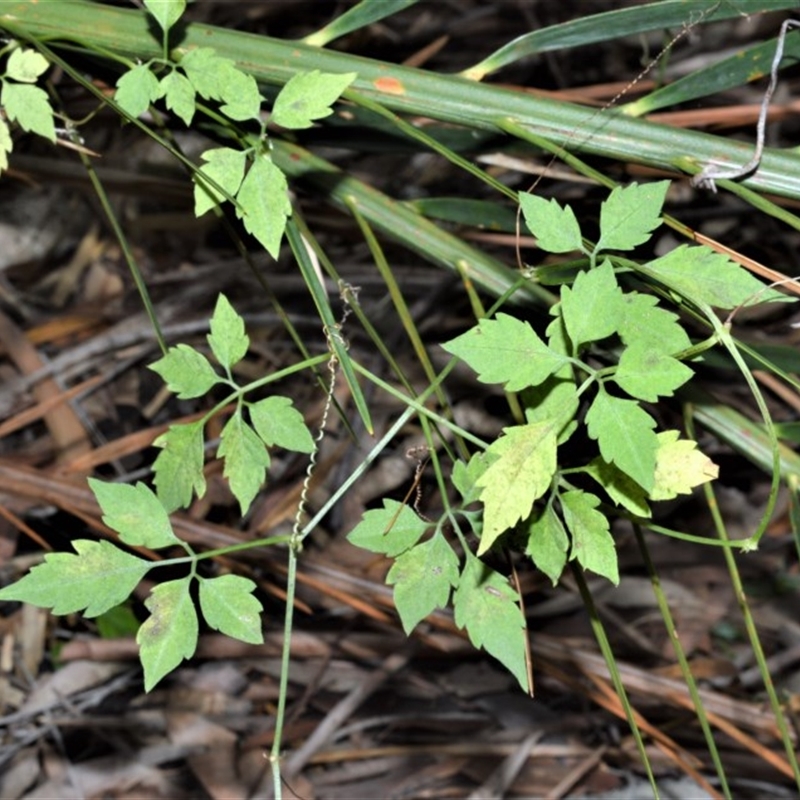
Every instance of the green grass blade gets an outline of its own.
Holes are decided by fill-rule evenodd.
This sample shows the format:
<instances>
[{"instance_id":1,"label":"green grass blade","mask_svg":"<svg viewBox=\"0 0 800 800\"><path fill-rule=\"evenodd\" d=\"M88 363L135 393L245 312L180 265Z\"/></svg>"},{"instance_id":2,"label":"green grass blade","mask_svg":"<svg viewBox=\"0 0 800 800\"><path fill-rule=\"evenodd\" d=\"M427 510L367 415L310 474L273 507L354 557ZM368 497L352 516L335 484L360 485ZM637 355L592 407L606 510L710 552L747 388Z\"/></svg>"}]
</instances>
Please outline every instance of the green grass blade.
<instances>
[{"instance_id":1,"label":"green grass blade","mask_svg":"<svg viewBox=\"0 0 800 800\"><path fill-rule=\"evenodd\" d=\"M398 12L417 3L419 0L363 0L355 6L349 9L323 28L299 40L308 45L321 47L338 38Z\"/></svg>"},{"instance_id":2,"label":"green grass blade","mask_svg":"<svg viewBox=\"0 0 800 800\"><path fill-rule=\"evenodd\" d=\"M677 28L702 22L715 21L737 16L796 7L794 2L769 2L758 0L752 2L688 3L684 0L664 0L658 2L586 16L567 22L540 29L516 38L477 64L461 73L466 77L479 80L488 74L533 54L618 39L622 37L662 29Z\"/></svg>"},{"instance_id":3,"label":"green grass blade","mask_svg":"<svg viewBox=\"0 0 800 800\"><path fill-rule=\"evenodd\" d=\"M498 131L497 120L510 119L532 133L564 145L568 149L669 170L679 169L688 159L699 169L709 162L722 166L745 163L752 157L753 147L723 137L672 128L622 115L598 113L579 106L517 92L455 76L444 75L284 41L197 24L189 24L178 52L201 46L214 47L220 56L231 58L261 83L283 85L297 72L317 69L334 73L356 71L359 77L351 87L396 112L419 115L472 128ZM48 37L116 51L132 58L144 59L159 56L159 42L151 35L146 14L78 0L60 3L5 2L0 11L0 28L21 39ZM767 148L759 169L741 183L756 190L800 199L800 153ZM720 5L736 15L762 9L767 3L742 1ZM789 6L771 3L770 9Z\"/></svg>"},{"instance_id":4,"label":"green grass blade","mask_svg":"<svg viewBox=\"0 0 800 800\"><path fill-rule=\"evenodd\" d=\"M777 38L741 51L708 67L696 71L633 102L620 107L621 112L637 117L665 107L704 97L740 86L769 74L777 43ZM800 30L787 35L785 39L784 58L800 56Z\"/></svg>"},{"instance_id":5,"label":"green grass blade","mask_svg":"<svg viewBox=\"0 0 800 800\"><path fill-rule=\"evenodd\" d=\"M501 295L519 280L518 272L440 228L402 203L397 202L325 161L294 145L276 141L272 155L275 162L291 178L307 180L336 204L346 210L349 202L354 202L365 219L376 229L400 242L429 261L452 270L462 269L472 282L496 296ZM518 302L531 302L550 305L555 300L549 292L530 282L526 283L513 299Z\"/></svg>"},{"instance_id":6,"label":"green grass blade","mask_svg":"<svg viewBox=\"0 0 800 800\"><path fill-rule=\"evenodd\" d=\"M339 324L334 315L325 290L311 260L302 235L295 220L289 218L286 229L286 236L306 284L313 297L319 315L325 327L326 336L353 397L353 401L361 417L366 430L372 435L373 428L368 406L353 369L349 354L339 330Z\"/></svg>"}]
</instances>

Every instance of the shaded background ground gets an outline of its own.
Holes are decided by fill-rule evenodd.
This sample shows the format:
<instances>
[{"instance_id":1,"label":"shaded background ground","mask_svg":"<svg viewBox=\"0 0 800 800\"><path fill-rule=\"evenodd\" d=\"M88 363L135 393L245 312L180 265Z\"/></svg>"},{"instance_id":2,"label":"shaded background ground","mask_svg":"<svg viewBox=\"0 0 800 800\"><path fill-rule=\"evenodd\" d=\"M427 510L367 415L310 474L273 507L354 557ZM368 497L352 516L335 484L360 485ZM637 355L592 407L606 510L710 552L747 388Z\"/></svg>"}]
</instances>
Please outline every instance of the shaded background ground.
<instances>
[{"instance_id":1,"label":"shaded background ground","mask_svg":"<svg viewBox=\"0 0 800 800\"><path fill-rule=\"evenodd\" d=\"M406 498L418 463L405 453L423 441L416 426L408 425L392 453L385 454L308 542L302 560L286 739L291 791L304 798L581 796L624 786L636 777L638 758L575 588L567 578L557 590L531 569L522 571L536 682L536 698L529 701L497 663L472 649L446 613L435 615L408 641L398 624L384 580L387 564L348 545L343 536L383 497ZM1 371L0 576L7 583L42 556L42 548L67 549L70 539L103 528L84 477L148 479L156 434L199 411L196 402L172 399L145 365L158 357L158 348L116 244L75 157L23 138L0 186ZM204 632L197 659L144 696L128 617L123 614L96 623L8 605L0 618L1 795L19 798L92 797L234 798L267 796L270 782L266 760L274 725L284 574L282 554L261 549L221 565L254 578L264 603L267 645L254 648ZM133 243L169 340L202 343L217 293L224 290L247 320L253 344L242 373L253 377L277 370L297 357L268 298L212 218L194 219L188 181L156 147L103 111L86 131L86 146L102 155L97 167ZM793 796L724 564L719 552L653 536L650 545L708 708L725 723L717 739L737 797ZM650 734L649 756L660 777L709 773L705 748L629 530L615 530L624 579L619 589L592 584L645 733ZM335 44L341 50L448 72L466 67L522 32L586 13L586 3L422 3ZM800 653L796 558L785 497L761 551L741 560L759 630L782 691L796 710ZM321 130L298 139L394 198L472 195L482 192L438 156L393 147L376 136ZM601 107L638 74L668 38L660 35L533 58L495 77L522 90L568 91L573 100ZM269 484L243 523L213 459L207 466L209 493L182 517L178 533L207 548L287 531L291 525L306 464L289 454L273 463ZM678 181L669 201L685 223L786 274L798 274L797 237L728 196L699 193ZM426 380L394 319L366 246L352 222L299 184L296 198L343 277L361 289L359 301L385 324L384 336L422 388ZM454 278L387 242L387 254L426 342L443 342L470 325L470 309ZM199 3L190 11L194 19L292 39L314 30L342 9L335 3ZM672 78L737 46L774 35L783 15L722 22L681 38L657 79ZM700 444L721 466L719 498L733 531L750 532L769 491L767 476L708 436ZM332 417L322 449L310 505L317 508L364 457L374 441ZM326 349L313 306L288 256L275 265L256 255L255 264L315 353ZM449 388L464 425L488 438L509 422L505 400L464 373ZM751 107L719 117L704 103L663 120L703 126L751 137L763 84L715 98L721 107ZM553 165L547 189L594 219L603 193ZM749 319L738 333L745 339L794 344L791 310ZM786 146L798 140L790 70L776 96L771 143ZM708 510L690 498L662 510L662 523L703 535L711 533ZM525 156L511 166L490 167L509 186L525 190L549 160ZM317 386L304 378L279 387L318 423L324 400ZM736 408L749 409L747 394L724 373L708 369L705 387ZM461 231L513 266L516 237L469 228ZM56 86L73 119L95 108L83 92L56 75ZM377 394L371 398L378 435L395 419L401 408ZM797 397L772 396L775 419L795 420ZM365 339L354 322L346 332L352 350L368 361ZM637 168L597 163L619 181L642 177ZM484 164L497 164L504 142L485 141L480 154ZM437 506L434 484L422 476L422 505ZM191 154L203 145L199 136L184 133L181 144ZM662 251L675 244L665 232L653 244ZM652 86L649 75L628 96ZM523 257L539 258L523 239ZM137 600L127 613L143 617Z\"/></svg>"}]
</instances>

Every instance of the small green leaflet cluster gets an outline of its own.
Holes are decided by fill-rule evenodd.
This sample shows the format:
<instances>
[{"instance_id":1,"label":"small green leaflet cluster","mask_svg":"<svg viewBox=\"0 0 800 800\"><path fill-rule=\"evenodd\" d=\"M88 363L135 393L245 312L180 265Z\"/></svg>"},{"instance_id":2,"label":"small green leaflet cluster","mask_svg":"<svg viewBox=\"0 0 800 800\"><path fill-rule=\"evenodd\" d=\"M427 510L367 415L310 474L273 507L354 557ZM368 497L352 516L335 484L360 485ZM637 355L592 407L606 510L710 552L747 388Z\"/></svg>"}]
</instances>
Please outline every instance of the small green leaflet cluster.
<instances>
[{"instance_id":1,"label":"small green leaflet cluster","mask_svg":"<svg viewBox=\"0 0 800 800\"><path fill-rule=\"evenodd\" d=\"M194 579L199 583L198 599L201 613L209 626L231 637L256 645L263 642L260 618L261 605L252 593L257 584L250 580L233 574L204 579L193 571L189 576L157 585L145 603L150 615L141 626L136 637L144 670L146 691L150 691L162 678L194 654L198 639L198 615L190 591ZM51 553L18 582L0 590L0 600L25 602L48 608L60 615L82 612L87 617L97 617L124 602L148 572L159 565L124 551L110 542L78 539L72 543L76 553ZM156 495L141 482L135 485L115 484L90 479L89 483L103 512L103 521L118 533L120 541L128 546L157 549L180 546L193 556L191 549L174 534L166 511Z\"/></svg>"},{"instance_id":2,"label":"small green leaflet cluster","mask_svg":"<svg viewBox=\"0 0 800 800\"><path fill-rule=\"evenodd\" d=\"M383 508L368 511L347 537L352 544L395 559L386 581L394 586L394 601L407 635L418 623L436 609L449 605L451 593L456 625L466 630L473 647L482 647L507 667L525 690L529 689L526 661L525 621L518 603L518 597L505 577L490 568L467 550L462 569L458 556L438 526L429 538L420 541L434 526L419 517L409 506L385 498ZM466 465L459 463L453 477L453 483L468 500L472 481Z\"/></svg>"},{"instance_id":3,"label":"small green leaflet cluster","mask_svg":"<svg viewBox=\"0 0 800 800\"><path fill-rule=\"evenodd\" d=\"M0 97L0 104L7 120L17 122L22 129L43 136L53 143L56 139L53 112L46 91L34 85L37 80L48 68L48 63L42 55L32 50L20 47L17 42L11 42L0 54L10 51L1 80ZM0 172L8 168L8 157L13 147L10 131L7 122L0 116Z\"/></svg>"},{"instance_id":4,"label":"small green leaflet cluster","mask_svg":"<svg viewBox=\"0 0 800 800\"><path fill-rule=\"evenodd\" d=\"M155 59L132 68L119 79L114 100L132 118L143 114L152 104L163 98L167 107L187 125L191 124L198 106L196 98L217 103L219 113L236 123L258 121L262 131L253 145L244 149L227 147L213 148L201 153L203 164L194 174L195 213L198 217L230 200L244 226L275 259L278 255L280 244L291 209L286 178L271 159L265 135L266 123L261 121L262 97L254 78L239 69L233 60L218 56L212 48L201 47L185 52L177 63L163 59ZM356 73L326 74L316 71L294 75L283 88L274 102L270 122L287 129L304 129L333 112L331 106L356 77ZM185 9L185 0L145 0L145 4L166 35ZM241 134L238 138L246 141L247 135Z\"/></svg>"},{"instance_id":5,"label":"small green leaflet cluster","mask_svg":"<svg viewBox=\"0 0 800 800\"><path fill-rule=\"evenodd\" d=\"M245 401L232 377L232 368L243 359L249 347L249 338L245 332L244 321L224 295L220 295L210 322L209 346L216 360L226 374L221 376L202 353L187 345L181 344L169 349L168 353L150 367L161 376L169 389L182 399L204 396L217 384L228 384L237 393L237 407L223 428L217 454L224 464L223 473L245 516L264 480L271 461L266 447L276 446L301 453L311 453L315 447L312 436L300 413L287 397L271 396L256 402ZM202 497L205 492L203 431L205 419L196 422L173 426L153 443L162 449L154 464L155 482L160 500L168 511L188 506L194 495Z\"/></svg>"},{"instance_id":6,"label":"small green leaflet cluster","mask_svg":"<svg viewBox=\"0 0 800 800\"><path fill-rule=\"evenodd\" d=\"M173 426L155 442L162 449L154 465L157 494L140 482L134 486L88 480L101 508L105 524L117 532L123 545L152 549L182 547L189 556L163 563L189 562L191 569L187 577L158 584L144 604L151 614L141 626L137 636L147 692L195 651L198 638L198 615L191 593L192 582L197 580L199 608L208 626L248 643L261 643L260 604L253 594L255 582L232 574L207 579L196 574L197 555L174 534L168 514L206 492L203 464L205 418L193 423ZM218 384L232 386L235 398L238 407L224 426L217 454L224 462L224 474L245 515L263 482L270 462L268 445L310 454L315 446L310 432L289 398L275 395L253 403L245 400L230 371L245 355L250 344L242 321L225 296L220 295L210 324L209 347L225 374L221 376L202 353L186 345L177 345L151 367L180 398L201 397ZM0 590L0 600L25 602L52 609L56 615L82 611L88 617L100 616L126 600L148 571L164 564L134 556L108 541L73 540L75 553L53 553L16 583Z\"/></svg>"}]
</instances>

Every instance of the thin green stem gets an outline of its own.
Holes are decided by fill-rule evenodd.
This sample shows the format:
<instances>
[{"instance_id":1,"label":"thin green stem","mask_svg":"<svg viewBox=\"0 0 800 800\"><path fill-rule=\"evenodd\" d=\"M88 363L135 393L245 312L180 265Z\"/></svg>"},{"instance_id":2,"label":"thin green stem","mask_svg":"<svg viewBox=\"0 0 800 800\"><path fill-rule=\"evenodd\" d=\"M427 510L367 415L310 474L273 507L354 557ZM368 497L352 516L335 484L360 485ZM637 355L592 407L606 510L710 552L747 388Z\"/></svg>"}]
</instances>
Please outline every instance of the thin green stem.
<instances>
[{"instance_id":1,"label":"thin green stem","mask_svg":"<svg viewBox=\"0 0 800 800\"><path fill-rule=\"evenodd\" d=\"M653 590L656 601L665 624L670 641L679 663L682 674L690 695L725 797L731 800L732 796L727 781L724 769L696 682L692 673L691 668L681 643L670 608L655 567L652 561L647 543L639 524L634 524L633 529Z\"/></svg>"},{"instance_id":2,"label":"thin green stem","mask_svg":"<svg viewBox=\"0 0 800 800\"><path fill-rule=\"evenodd\" d=\"M647 774L656 800L659 798L658 787L651 767L642 736L636 721L635 716L620 675L612 649L588 586L581 570L573 560L570 565L583 602L589 616L589 621L609 671L614 688L623 707L632 734L636 743L642 764Z\"/></svg>"}]
</instances>

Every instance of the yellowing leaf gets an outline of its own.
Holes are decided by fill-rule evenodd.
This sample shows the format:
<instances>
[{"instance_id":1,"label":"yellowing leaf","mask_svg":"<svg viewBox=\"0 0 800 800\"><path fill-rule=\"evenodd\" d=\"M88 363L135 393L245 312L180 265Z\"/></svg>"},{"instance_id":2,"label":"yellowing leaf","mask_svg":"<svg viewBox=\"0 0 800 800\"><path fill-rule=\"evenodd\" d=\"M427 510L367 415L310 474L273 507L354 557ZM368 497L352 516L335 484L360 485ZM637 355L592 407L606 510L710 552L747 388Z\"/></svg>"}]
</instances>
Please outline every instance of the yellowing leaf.
<instances>
[{"instance_id":1,"label":"yellowing leaf","mask_svg":"<svg viewBox=\"0 0 800 800\"><path fill-rule=\"evenodd\" d=\"M163 677L173 670L185 659L191 658L196 649L199 628L196 610L189 589L192 578L188 577L166 582L155 587L145 603L150 615L140 628L136 640L140 649L140 660L144 669L145 691L149 692Z\"/></svg>"},{"instance_id":2,"label":"yellowing leaf","mask_svg":"<svg viewBox=\"0 0 800 800\"><path fill-rule=\"evenodd\" d=\"M556 469L556 424L551 421L507 428L504 435L487 448L486 453L496 458L489 468L475 482L482 488L481 499L484 504L484 524L478 555L485 553L502 533L530 515L534 501L546 492Z\"/></svg>"},{"instance_id":3,"label":"yellowing leaf","mask_svg":"<svg viewBox=\"0 0 800 800\"><path fill-rule=\"evenodd\" d=\"M697 449L697 443L692 440L678 440L679 432L675 430L668 430L657 435L659 445L656 454L656 464L654 485L648 494L652 500L666 500L674 498L679 494L689 494L693 488L718 477L718 467L707 456Z\"/></svg>"}]
</instances>

